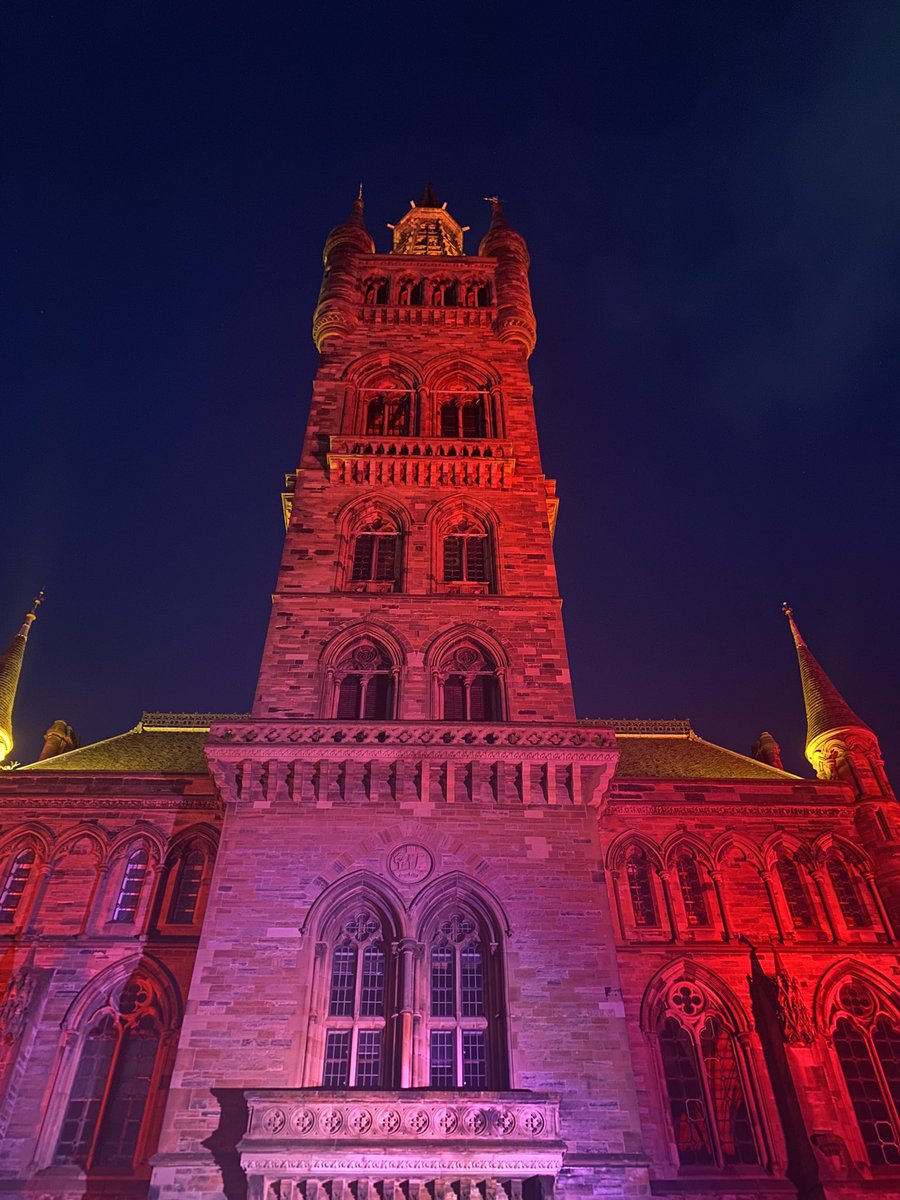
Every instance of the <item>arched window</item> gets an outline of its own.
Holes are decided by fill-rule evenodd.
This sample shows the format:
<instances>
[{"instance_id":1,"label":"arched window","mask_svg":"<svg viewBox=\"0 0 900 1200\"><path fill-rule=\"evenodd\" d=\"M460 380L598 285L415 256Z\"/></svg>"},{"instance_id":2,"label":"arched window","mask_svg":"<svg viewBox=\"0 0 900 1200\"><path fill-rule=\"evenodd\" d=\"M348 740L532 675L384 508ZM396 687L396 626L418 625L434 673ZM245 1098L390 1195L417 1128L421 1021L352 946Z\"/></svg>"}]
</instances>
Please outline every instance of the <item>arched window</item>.
<instances>
[{"instance_id":1,"label":"arched window","mask_svg":"<svg viewBox=\"0 0 900 1200\"><path fill-rule=\"evenodd\" d=\"M362 638L345 651L333 669L335 698L333 715L339 720L390 720L394 714L395 672L390 656L382 646L367 638Z\"/></svg>"},{"instance_id":2,"label":"arched window","mask_svg":"<svg viewBox=\"0 0 900 1200\"><path fill-rule=\"evenodd\" d=\"M489 1002L488 949L478 922L464 911L454 910L442 916L436 923L428 953L428 1041L429 1086L436 1088L462 1088L474 1090L500 1086L494 1077L495 1047L490 1044L495 1033L488 1015L498 1011L496 1004Z\"/></svg>"},{"instance_id":3,"label":"arched window","mask_svg":"<svg viewBox=\"0 0 900 1200\"><path fill-rule=\"evenodd\" d=\"M872 919L860 893L859 887L845 860L838 853L831 853L826 860L826 868L841 912L848 927L854 929L871 927Z\"/></svg>"},{"instance_id":4,"label":"arched window","mask_svg":"<svg viewBox=\"0 0 900 1200\"><path fill-rule=\"evenodd\" d=\"M658 1012L657 1033L675 1141L681 1166L715 1167L758 1164L760 1160L750 1114L750 1106L734 1032L713 999L692 982L681 981L671 986Z\"/></svg>"},{"instance_id":5,"label":"arched window","mask_svg":"<svg viewBox=\"0 0 900 1200\"><path fill-rule=\"evenodd\" d=\"M445 438L462 439L484 438L488 436L488 410L485 395L477 393L461 393L442 400L439 411L440 436Z\"/></svg>"},{"instance_id":6,"label":"arched window","mask_svg":"<svg viewBox=\"0 0 900 1200\"><path fill-rule=\"evenodd\" d=\"M399 524L393 517L385 513L373 510L361 517L350 535L350 557L347 587L351 591L389 592L398 590L401 562L401 550L402 538Z\"/></svg>"},{"instance_id":7,"label":"arched window","mask_svg":"<svg viewBox=\"0 0 900 1200\"><path fill-rule=\"evenodd\" d=\"M650 865L645 852L641 848L637 847L629 852L625 866L625 871L635 926L650 927L659 925L658 913L654 892Z\"/></svg>"},{"instance_id":8,"label":"arched window","mask_svg":"<svg viewBox=\"0 0 900 1200\"><path fill-rule=\"evenodd\" d=\"M469 639L446 650L438 663L437 678L440 695L440 715L446 721L493 721L503 719L500 673L497 663L488 651Z\"/></svg>"},{"instance_id":9,"label":"arched window","mask_svg":"<svg viewBox=\"0 0 900 1200\"><path fill-rule=\"evenodd\" d=\"M839 989L833 1020L833 1043L843 1074L869 1162L874 1165L900 1165L900 1027L894 1013L889 1013L868 988L855 981L848 981Z\"/></svg>"},{"instance_id":10,"label":"arched window","mask_svg":"<svg viewBox=\"0 0 900 1200\"><path fill-rule=\"evenodd\" d=\"M0 895L0 924L9 925L14 923L32 871L36 860L36 850L32 847L25 847L16 854L9 865Z\"/></svg>"},{"instance_id":11,"label":"arched window","mask_svg":"<svg viewBox=\"0 0 900 1200\"><path fill-rule=\"evenodd\" d=\"M144 1160L153 1149L142 1135L148 1098L156 1086L161 1028L159 1004L151 981L139 975L132 976L94 1016L84 1037L54 1157L56 1164L75 1163L85 1168L127 1169Z\"/></svg>"},{"instance_id":12,"label":"arched window","mask_svg":"<svg viewBox=\"0 0 900 1200\"><path fill-rule=\"evenodd\" d=\"M443 584L462 585L462 590L485 594L493 590L493 569L491 540L486 523L467 513L461 513L453 520L445 523L441 530L441 576Z\"/></svg>"},{"instance_id":13,"label":"arched window","mask_svg":"<svg viewBox=\"0 0 900 1200\"><path fill-rule=\"evenodd\" d=\"M384 437L400 437L409 435L412 431L413 397L409 389L398 386L397 381L391 380L378 387L367 387L360 389L360 402L363 415L363 431L366 435Z\"/></svg>"},{"instance_id":14,"label":"arched window","mask_svg":"<svg viewBox=\"0 0 900 1200\"><path fill-rule=\"evenodd\" d=\"M112 920L118 923L134 923L136 916L149 865L149 852L145 846L132 851L126 861L114 908Z\"/></svg>"},{"instance_id":15,"label":"arched window","mask_svg":"<svg viewBox=\"0 0 900 1200\"><path fill-rule=\"evenodd\" d=\"M812 928L816 923L811 903L795 859L780 854L776 863L776 871L784 896L790 916L795 928Z\"/></svg>"},{"instance_id":16,"label":"arched window","mask_svg":"<svg viewBox=\"0 0 900 1200\"><path fill-rule=\"evenodd\" d=\"M443 279L434 282L432 286L432 304L436 307L454 307L458 305L458 289L455 281Z\"/></svg>"},{"instance_id":17,"label":"arched window","mask_svg":"<svg viewBox=\"0 0 900 1200\"><path fill-rule=\"evenodd\" d=\"M322 1086L326 1088L362 1087L379 1088L390 1085L386 1072L389 1057L385 1045L388 1034L389 996L393 994L388 969L390 965L381 921L371 908L361 906L344 922L332 947L322 1077Z\"/></svg>"},{"instance_id":18,"label":"arched window","mask_svg":"<svg viewBox=\"0 0 900 1200\"><path fill-rule=\"evenodd\" d=\"M688 925L692 927L708 927L711 923L705 892L696 858L690 852L681 852L676 859L676 870Z\"/></svg>"},{"instance_id":19,"label":"arched window","mask_svg":"<svg viewBox=\"0 0 900 1200\"><path fill-rule=\"evenodd\" d=\"M369 306L376 305L384 305L388 303L389 289L388 280L384 278L372 278L365 281L364 288L364 303Z\"/></svg>"},{"instance_id":20,"label":"arched window","mask_svg":"<svg viewBox=\"0 0 900 1200\"><path fill-rule=\"evenodd\" d=\"M175 869L175 877L168 908L168 923L176 925L191 925L195 922L206 862L206 855L200 843L192 842L185 847Z\"/></svg>"}]
</instances>

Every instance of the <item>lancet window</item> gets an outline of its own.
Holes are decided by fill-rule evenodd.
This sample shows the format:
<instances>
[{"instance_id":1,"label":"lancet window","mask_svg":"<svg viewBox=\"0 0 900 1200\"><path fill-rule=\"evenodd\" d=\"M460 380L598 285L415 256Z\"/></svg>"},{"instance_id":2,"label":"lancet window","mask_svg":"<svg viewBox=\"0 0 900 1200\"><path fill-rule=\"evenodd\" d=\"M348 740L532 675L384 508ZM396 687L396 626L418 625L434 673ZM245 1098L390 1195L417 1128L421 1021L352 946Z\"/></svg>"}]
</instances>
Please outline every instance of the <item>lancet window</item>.
<instances>
[{"instance_id":1,"label":"lancet window","mask_svg":"<svg viewBox=\"0 0 900 1200\"><path fill-rule=\"evenodd\" d=\"M374 305L384 305L388 303L389 295L389 281L385 278L378 278L367 279L364 284L364 303L369 306Z\"/></svg>"},{"instance_id":2,"label":"lancet window","mask_svg":"<svg viewBox=\"0 0 900 1200\"><path fill-rule=\"evenodd\" d=\"M470 590L490 591L492 582L492 566L491 539L485 523L468 514L463 513L443 527L441 538L441 557L442 579L445 584L479 585Z\"/></svg>"},{"instance_id":3,"label":"lancet window","mask_svg":"<svg viewBox=\"0 0 900 1200\"><path fill-rule=\"evenodd\" d=\"M458 305L458 286L454 280L436 280L432 285L432 304L436 307L454 307Z\"/></svg>"},{"instance_id":4,"label":"lancet window","mask_svg":"<svg viewBox=\"0 0 900 1200\"><path fill-rule=\"evenodd\" d=\"M466 307L489 307L491 303L491 293L490 284L482 280L468 280L465 285L464 303Z\"/></svg>"},{"instance_id":5,"label":"lancet window","mask_svg":"<svg viewBox=\"0 0 900 1200\"><path fill-rule=\"evenodd\" d=\"M440 436L446 438L461 439L475 439L489 436L488 408L484 393L459 393L443 399L440 404L439 415Z\"/></svg>"},{"instance_id":6,"label":"lancet window","mask_svg":"<svg viewBox=\"0 0 900 1200\"><path fill-rule=\"evenodd\" d=\"M706 897L697 860L691 853L681 852L676 859L676 868L687 924L692 927L708 927L711 923Z\"/></svg>"},{"instance_id":7,"label":"lancet window","mask_svg":"<svg viewBox=\"0 0 900 1200\"><path fill-rule=\"evenodd\" d=\"M869 1162L874 1165L900 1165L900 1026L895 1013L889 1012L869 989L855 981L847 981L838 991L833 1022L833 1043L843 1074Z\"/></svg>"},{"instance_id":8,"label":"lancet window","mask_svg":"<svg viewBox=\"0 0 900 1200\"><path fill-rule=\"evenodd\" d=\"M628 854L625 865L625 871L634 922L637 927L652 927L660 924L653 885L651 868L646 853L638 846Z\"/></svg>"},{"instance_id":9,"label":"lancet window","mask_svg":"<svg viewBox=\"0 0 900 1200\"><path fill-rule=\"evenodd\" d=\"M349 590L387 592L398 590L401 561L402 535L397 521L389 515L381 512L372 512L359 522L350 536Z\"/></svg>"},{"instance_id":10,"label":"lancet window","mask_svg":"<svg viewBox=\"0 0 900 1200\"><path fill-rule=\"evenodd\" d=\"M672 986L659 1009L657 1032L675 1142L682 1167L722 1167L757 1164L760 1160L753 1125L744 1065L734 1029L712 997L692 982L682 981Z\"/></svg>"},{"instance_id":11,"label":"lancet window","mask_svg":"<svg viewBox=\"0 0 900 1200\"><path fill-rule=\"evenodd\" d=\"M82 1039L79 1056L54 1156L56 1164L76 1163L84 1168L126 1169L143 1160L150 1150L144 1129L148 1098L154 1090L159 1073L159 1055L162 1024L158 998L150 980L137 975L130 978L93 1017Z\"/></svg>"},{"instance_id":12,"label":"lancet window","mask_svg":"<svg viewBox=\"0 0 900 1200\"><path fill-rule=\"evenodd\" d=\"M440 715L445 721L493 721L502 719L501 673L494 657L483 647L472 640L468 639L449 648L442 656L438 665L437 678L440 700Z\"/></svg>"},{"instance_id":13,"label":"lancet window","mask_svg":"<svg viewBox=\"0 0 900 1200\"><path fill-rule=\"evenodd\" d=\"M860 893L859 884L844 859L838 853L831 853L826 860L826 867L840 910L849 929L869 928L873 922Z\"/></svg>"},{"instance_id":14,"label":"lancet window","mask_svg":"<svg viewBox=\"0 0 900 1200\"><path fill-rule=\"evenodd\" d=\"M386 1086L385 1069L387 1058L385 1050L389 995L388 960L381 921L370 908L362 906L344 922L331 950L327 1021L321 1086L328 1088L360 1087L375 1088Z\"/></svg>"},{"instance_id":15,"label":"lancet window","mask_svg":"<svg viewBox=\"0 0 900 1200\"><path fill-rule=\"evenodd\" d=\"M813 927L816 923L811 903L796 860L781 854L776 861L776 871L792 922L796 928L804 929Z\"/></svg>"},{"instance_id":16,"label":"lancet window","mask_svg":"<svg viewBox=\"0 0 900 1200\"><path fill-rule=\"evenodd\" d=\"M185 846L174 868L174 883L171 889L167 913L169 924L186 926L193 925L196 920L207 857L202 844L192 841Z\"/></svg>"},{"instance_id":17,"label":"lancet window","mask_svg":"<svg viewBox=\"0 0 900 1200\"><path fill-rule=\"evenodd\" d=\"M391 658L381 645L368 638L362 638L345 651L332 670L334 682L334 716L340 720L389 720L394 714L395 670Z\"/></svg>"},{"instance_id":18,"label":"lancet window","mask_svg":"<svg viewBox=\"0 0 900 1200\"><path fill-rule=\"evenodd\" d=\"M127 858L116 899L112 918L113 922L126 924L135 922L137 913L149 866L149 853L146 847L140 847L132 851Z\"/></svg>"},{"instance_id":19,"label":"lancet window","mask_svg":"<svg viewBox=\"0 0 900 1200\"><path fill-rule=\"evenodd\" d=\"M428 956L429 983L428 1024L429 1085L436 1088L483 1089L492 1086L492 1055L488 1000L487 956L490 952L485 945L478 923L465 912L456 910L445 914L436 924Z\"/></svg>"},{"instance_id":20,"label":"lancet window","mask_svg":"<svg viewBox=\"0 0 900 1200\"><path fill-rule=\"evenodd\" d=\"M14 924L36 860L36 850L32 847L25 847L18 851L8 866L0 897L0 925L9 925Z\"/></svg>"},{"instance_id":21,"label":"lancet window","mask_svg":"<svg viewBox=\"0 0 900 1200\"><path fill-rule=\"evenodd\" d=\"M409 391L397 388L364 388L361 393L361 400L363 415L363 431L366 435L384 437L400 437L409 435L412 431L413 401Z\"/></svg>"}]
</instances>

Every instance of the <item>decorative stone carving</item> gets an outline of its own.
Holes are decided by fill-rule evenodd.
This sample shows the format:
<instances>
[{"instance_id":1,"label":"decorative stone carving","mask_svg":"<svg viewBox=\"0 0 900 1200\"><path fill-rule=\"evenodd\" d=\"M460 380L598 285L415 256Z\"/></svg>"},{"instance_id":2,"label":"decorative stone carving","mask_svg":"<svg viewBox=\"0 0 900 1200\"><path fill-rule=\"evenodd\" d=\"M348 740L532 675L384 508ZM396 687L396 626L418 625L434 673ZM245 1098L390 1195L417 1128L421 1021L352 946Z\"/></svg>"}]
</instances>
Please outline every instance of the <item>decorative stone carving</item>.
<instances>
[{"instance_id":1,"label":"decorative stone carving","mask_svg":"<svg viewBox=\"0 0 900 1200\"><path fill-rule=\"evenodd\" d=\"M387 860L388 871L399 883L414 884L422 882L428 878L432 872L434 864L431 854L425 847L415 843L406 843L391 850Z\"/></svg>"}]
</instances>

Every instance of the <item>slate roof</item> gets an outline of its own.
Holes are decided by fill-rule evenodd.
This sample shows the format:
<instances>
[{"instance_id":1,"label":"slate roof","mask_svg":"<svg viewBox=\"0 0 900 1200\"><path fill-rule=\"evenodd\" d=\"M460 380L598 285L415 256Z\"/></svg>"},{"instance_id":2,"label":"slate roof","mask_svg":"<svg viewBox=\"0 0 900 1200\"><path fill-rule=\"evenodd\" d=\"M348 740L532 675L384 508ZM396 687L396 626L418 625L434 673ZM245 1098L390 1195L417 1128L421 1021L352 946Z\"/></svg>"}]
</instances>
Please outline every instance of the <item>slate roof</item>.
<instances>
[{"instance_id":1,"label":"slate roof","mask_svg":"<svg viewBox=\"0 0 900 1200\"><path fill-rule=\"evenodd\" d=\"M617 779L755 780L761 782L795 781L798 777L706 741L696 735L687 721L608 720L585 721L584 724L615 728L621 753ZM139 726L125 733L19 769L29 771L73 771L148 774L205 774L207 770L204 747L209 726L213 720L237 717L241 714L145 714Z\"/></svg>"}]
</instances>

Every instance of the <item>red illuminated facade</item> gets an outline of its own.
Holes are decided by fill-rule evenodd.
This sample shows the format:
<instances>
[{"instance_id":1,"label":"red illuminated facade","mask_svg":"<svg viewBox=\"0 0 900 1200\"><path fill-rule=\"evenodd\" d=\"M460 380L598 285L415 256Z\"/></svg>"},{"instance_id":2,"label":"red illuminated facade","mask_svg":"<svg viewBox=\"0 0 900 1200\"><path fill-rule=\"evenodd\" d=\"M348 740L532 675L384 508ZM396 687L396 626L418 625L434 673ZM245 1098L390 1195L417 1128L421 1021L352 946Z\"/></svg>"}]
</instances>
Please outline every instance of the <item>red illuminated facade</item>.
<instances>
[{"instance_id":1,"label":"red illuminated facade","mask_svg":"<svg viewBox=\"0 0 900 1200\"><path fill-rule=\"evenodd\" d=\"M392 253L376 253L359 202L328 238L312 333L321 355L302 455L284 493L287 536L251 715L146 714L135 730L85 748L57 721L39 763L0 773L0 949L4 971L0 1021L0 1195L222 1200L543 1200L551 1197L857 1197L900 1195L899 815L873 732L852 712L806 647L790 614L808 717L813 781L786 773L769 734L749 758L706 742L681 720L578 720L574 712L552 547L556 491L542 471L527 362L536 341L525 244L496 203L477 254L464 254L463 230L429 190L394 227ZM0 664L0 735L11 745L11 712L32 613Z\"/></svg>"}]
</instances>

